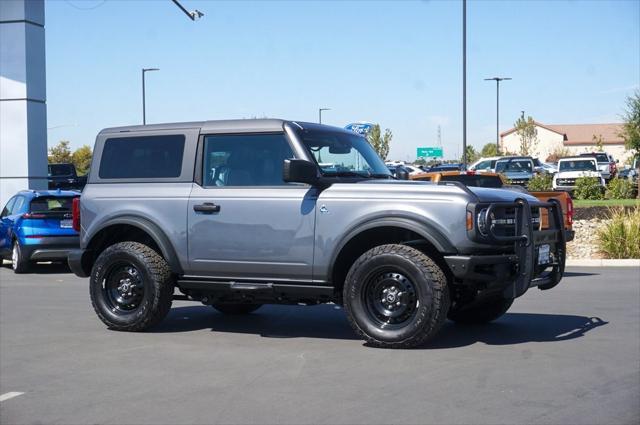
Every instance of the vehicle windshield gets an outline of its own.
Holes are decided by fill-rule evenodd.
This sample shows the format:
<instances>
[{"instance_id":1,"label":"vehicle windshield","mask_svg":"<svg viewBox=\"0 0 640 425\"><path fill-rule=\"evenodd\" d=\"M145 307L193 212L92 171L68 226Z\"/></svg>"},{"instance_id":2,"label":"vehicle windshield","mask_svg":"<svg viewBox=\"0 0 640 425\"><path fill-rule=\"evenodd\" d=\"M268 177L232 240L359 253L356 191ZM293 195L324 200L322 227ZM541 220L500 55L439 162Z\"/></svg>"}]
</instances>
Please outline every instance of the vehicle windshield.
<instances>
[{"instance_id":1,"label":"vehicle windshield","mask_svg":"<svg viewBox=\"0 0 640 425\"><path fill-rule=\"evenodd\" d=\"M466 186L476 187L497 188L503 187L503 183L499 176L495 176L478 174L474 175L470 174L462 174L458 175L443 175L439 181L457 181L462 183Z\"/></svg>"},{"instance_id":2,"label":"vehicle windshield","mask_svg":"<svg viewBox=\"0 0 640 425\"><path fill-rule=\"evenodd\" d=\"M608 158L607 154L603 153L597 153L593 154L584 154L580 156L590 156L595 158L597 162L601 163L605 163L609 162L609 158Z\"/></svg>"},{"instance_id":3,"label":"vehicle windshield","mask_svg":"<svg viewBox=\"0 0 640 425\"><path fill-rule=\"evenodd\" d=\"M39 197L33 199L30 204L30 212L33 213L64 212L71 212L72 204L74 197Z\"/></svg>"},{"instance_id":4,"label":"vehicle windshield","mask_svg":"<svg viewBox=\"0 0 640 425\"><path fill-rule=\"evenodd\" d=\"M48 172L49 176L65 176L72 175L73 173L73 169L70 164L51 164L49 165L48 166Z\"/></svg>"},{"instance_id":5,"label":"vehicle windshield","mask_svg":"<svg viewBox=\"0 0 640 425\"><path fill-rule=\"evenodd\" d=\"M336 176L345 176L385 178L391 178L391 172L364 137L346 132L331 131L305 130L301 132L301 140L317 162L323 175L327 177Z\"/></svg>"},{"instance_id":6,"label":"vehicle windshield","mask_svg":"<svg viewBox=\"0 0 640 425\"><path fill-rule=\"evenodd\" d=\"M559 165L559 172L568 171L596 171L596 167L594 161L585 159L586 160L573 160L561 161Z\"/></svg>"},{"instance_id":7,"label":"vehicle windshield","mask_svg":"<svg viewBox=\"0 0 640 425\"><path fill-rule=\"evenodd\" d=\"M496 165L496 173L505 172L521 172L532 173L532 161L527 159L523 159L521 160L516 160L498 161Z\"/></svg>"}]
</instances>

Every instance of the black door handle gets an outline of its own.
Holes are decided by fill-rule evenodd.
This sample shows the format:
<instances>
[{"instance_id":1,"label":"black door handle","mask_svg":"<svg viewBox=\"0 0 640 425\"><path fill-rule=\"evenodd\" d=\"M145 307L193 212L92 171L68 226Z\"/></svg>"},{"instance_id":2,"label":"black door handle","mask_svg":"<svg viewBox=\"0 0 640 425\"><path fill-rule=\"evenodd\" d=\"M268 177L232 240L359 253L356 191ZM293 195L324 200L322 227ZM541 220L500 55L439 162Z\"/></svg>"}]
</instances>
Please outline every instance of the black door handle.
<instances>
[{"instance_id":1,"label":"black door handle","mask_svg":"<svg viewBox=\"0 0 640 425\"><path fill-rule=\"evenodd\" d=\"M201 204L195 205L194 204L193 209L195 212L199 212L207 214L215 213L220 211L220 205L217 205L213 203L207 203L209 202Z\"/></svg>"}]
</instances>

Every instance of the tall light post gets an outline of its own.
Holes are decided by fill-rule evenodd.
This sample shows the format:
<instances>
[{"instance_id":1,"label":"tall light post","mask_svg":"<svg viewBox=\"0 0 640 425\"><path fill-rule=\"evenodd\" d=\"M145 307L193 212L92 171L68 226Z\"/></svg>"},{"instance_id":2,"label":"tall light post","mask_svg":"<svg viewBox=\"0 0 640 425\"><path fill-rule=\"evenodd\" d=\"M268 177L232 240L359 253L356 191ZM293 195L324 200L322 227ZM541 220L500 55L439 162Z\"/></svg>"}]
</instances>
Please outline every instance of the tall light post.
<instances>
[{"instance_id":1,"label":"tall light post","mask_svg":"<svg viewBox=\"0 0 640 425\"><path fill-rule=\"evenodd\" d=\"M322 113L323 111L327 111L332 110L329 108L319 108L319 122L321 125L322 121Z\"/></svg>"},{"instance_id":2,"label":"tall light post","mask_svg":"<svg viewBox=\"0 0 640 425\"><path fill-rule=\"evenodd\" d=\"M142 71L142 99L143 121L143 125L146 125L146 102L145 83L145 73L151 71L159 71L159 68L143 68Z\"/></svg>"},{"instance_id":3,"label":"tall light post","mask_svg":"<svg viewBox=\"0 0 640 425\"><path fill-rule=\"evenodd\" d=\"M513 78L505 77L493 77L491 78L485 78L484 81L496 81L496 143L497 153L501 152L500 151L499 138L499 93L500 81L510 80Z\"/></svg>"},{"instance_id":4,"label":"tall light post","mask_svg":"<svg viewBox=\"0 0 640 425\"><path fill-rule=\"evenodd\" d=\"M463 30L463 169L466 170L467 168L467 121L466 88L466 79L467 75L466 64L466 8L467 10L466 0L462 0L463 12L463 24L462 22Z\"/></svg>"}]
</instances>

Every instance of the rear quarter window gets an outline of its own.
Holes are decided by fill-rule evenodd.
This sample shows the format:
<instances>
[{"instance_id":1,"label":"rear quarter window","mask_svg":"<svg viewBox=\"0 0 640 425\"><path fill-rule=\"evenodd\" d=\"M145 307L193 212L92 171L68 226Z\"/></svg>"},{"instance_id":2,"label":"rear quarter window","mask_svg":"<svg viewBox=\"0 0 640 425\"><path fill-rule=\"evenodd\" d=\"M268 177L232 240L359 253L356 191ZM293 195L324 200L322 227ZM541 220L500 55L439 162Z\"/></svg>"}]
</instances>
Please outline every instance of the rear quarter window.
<instances>
[{"instance_id":1,"label":"rear quarter window","mask_svg":"<svg viewBox=\"0 0 640 425\"><path fill-rule=\"evenodd\" d=\"M99 169L99 178L104 179L128 179L151 178L175 178L180 176L181 172L184 153L185 135L157 135L155 136L121 137L107 139L104 144Z\"/></svg>"}]
</instances>

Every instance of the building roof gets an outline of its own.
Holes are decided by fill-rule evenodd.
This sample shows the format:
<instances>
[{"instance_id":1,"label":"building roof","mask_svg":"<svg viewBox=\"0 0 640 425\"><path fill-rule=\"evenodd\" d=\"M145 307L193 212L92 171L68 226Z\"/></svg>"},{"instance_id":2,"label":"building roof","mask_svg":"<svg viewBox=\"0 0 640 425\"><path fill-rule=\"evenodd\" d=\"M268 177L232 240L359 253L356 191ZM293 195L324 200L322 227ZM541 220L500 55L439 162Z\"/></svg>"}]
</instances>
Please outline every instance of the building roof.
<instances>
[{"instance_id":1,"label":"building roof","mask_svg":"<svg viewBox=\"0 0 640 425\"><path fill-rule=\"evenodd\" d=\"M564 137L563 145L591 145L595 144L594 137L602 136L604 145L619 144L623 144L624 141L620 134L623 128L623 124L619 123L589 124L551 124L547 125L534 121L535 125L561 135ZM516 131L515 127L509 130L501 133L501 138Z\"/></svg>"}]
</instances>

